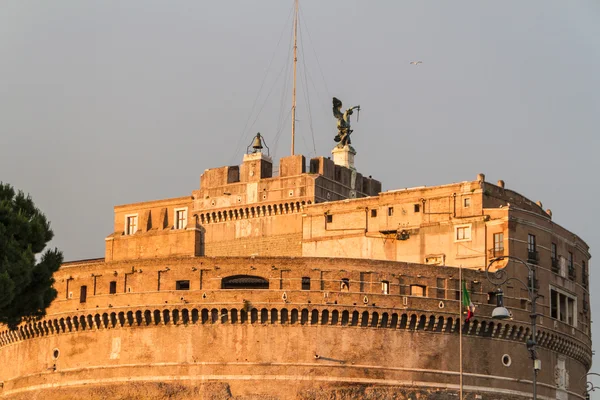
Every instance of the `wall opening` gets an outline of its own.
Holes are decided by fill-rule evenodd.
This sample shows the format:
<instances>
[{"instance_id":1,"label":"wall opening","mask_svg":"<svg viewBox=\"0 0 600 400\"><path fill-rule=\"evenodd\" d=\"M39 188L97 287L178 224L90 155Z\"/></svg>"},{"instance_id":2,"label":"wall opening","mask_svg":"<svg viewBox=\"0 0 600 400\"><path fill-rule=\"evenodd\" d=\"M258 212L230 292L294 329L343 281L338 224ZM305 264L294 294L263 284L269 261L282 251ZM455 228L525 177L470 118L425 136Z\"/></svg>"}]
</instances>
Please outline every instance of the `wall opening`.
<instances>
[{"instance_id":1,"label":"wall opening","mask_svg":"<svg viewBox=\"0 0 600 400\"><path fill-rule=\"evenodd\" d=\"M190 290L190 281L188 280L178 280L180 281L176 281L176 290Z\"/></svg>"},{"instance_id":2,"label":"wall opening","mask_svg":"<svg viewBox=\"0 0 600 400\"><path fill-rule=\"evenodd\" d=\"M302 290L310 290L310 277L302 277Z\"/></svg>"},{"instance_id":3,"label":"wall opening","mask_svg":"<svg viewBox=\"0 0 600 400\"><path fill-rule=\"evenodd\" d=\"M86 287L85 285L80 287L80 303L85 303L87 299L87 285Z\"/></svg>"},{"instance_id":4,"label":"wall opening","mask_svg":"<svg viewBox=\"0 0 600 400\"><path fill-rule=\"evenodd\" d=\"M228 277L222 279L222 289L269 289L269 281L261 277L256 276L244 275L237 275Z\"/></svg>"}]
</instances>

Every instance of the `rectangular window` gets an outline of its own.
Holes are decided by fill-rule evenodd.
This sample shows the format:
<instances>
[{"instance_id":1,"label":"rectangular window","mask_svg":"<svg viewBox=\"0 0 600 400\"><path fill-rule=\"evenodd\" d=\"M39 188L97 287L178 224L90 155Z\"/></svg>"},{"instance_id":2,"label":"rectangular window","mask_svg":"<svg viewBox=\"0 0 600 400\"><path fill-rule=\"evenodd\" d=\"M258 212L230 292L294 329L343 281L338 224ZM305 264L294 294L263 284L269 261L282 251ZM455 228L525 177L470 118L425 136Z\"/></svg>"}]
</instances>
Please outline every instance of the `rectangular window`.
<instances>
[{"instance_id":1,"label":"rectangular window","mask_svg":"<svg viewBox=\"0 0 600 400\"><path fill-rule=\"evenodd\" d=\"M504 255L504 242L503 233L496 233L493 235L494 245L494 255L495 257Z\"/></svg>"},{"instance_id":2,"label":"rectangular window","mask_svg":"<svg viewBox=\"0 0 600 400\"><path fill-rule=\"evenodd\" d=\"M302 277L302 290L310 290L310 277Z\"/></svg>"},{"instance_id":3,"label":"rectangular window","mask_svg":"<svg viewBox=\"0 0 600 400\"><path fill-rule=\"evenodd\" d=\"M372 209L371 212L371 217L373 218L377 217L377 211L376 209Z\"/></svg>"},{"instance_id":4,"label":"rectangular window","mask_svg":"<svg viewBox=\"0 0 600 400\"><path fill-rule=\"evenodd\" d=\"M328 223L332 223L333 219L333 216L331 214L327 214L326 217L326 222Z\"/></svg>"},{"instance_id":5,"label":"rectangular window","mask_svg":"<svg viewBox=\"0 0 600 400\"><path fill-rule=\"evenodd\" d=\"M469 198L464 198L464 208L469 208L471 204L471 199Z\"/></svg>"},{"instance_id":6,"label":"rectangular window","mask_svg":"<svg viewBox=\"0 0 600 400\"><path fill-rule=\"evenodd\" d=\"M115 294L117 290L117 282L115 281L111 281L109 285L109 294Z\"/></svg>"},{"instance_id":7,"label":"rectangular window","mask_svg":"<svg viewBox=\"0 0 600 400\"><path fill-rule=\"evenodd\" d=\"M136 233L137 232L138 222L138 215L136 214L134 215L130 215L126 216L126 234L128 235L132 235Z\"/></svg>"},{"instance_id":8,"label":"rectangular window","mask_svg":"<svg viewBox=\"0 0 600 400\"><path fill-rule=\"evenodd\" d=\"M471 240L471 226L469 225L462 225L464 226L459 226L455 227L455 240L458 241L464 241Z\"/></svg>"},{"instance_id":9,"label":"rectangular window","mask_svg":"<svg viewBox=\"0 0 600 400\"><path fill-rule=\"evenodd\" d=\"M414 211L415 213L419 213L420 211L420 204L414 204Z\"/></svg>"},{"instance_id":10,"label":"rectangular window","mask_svg":"<svg viewBox=\"0 0 600 400\"><path fill-rule=\"evenodd\" d=\"M387 281L382 281L382 294L389 294L389 282Z\"/></svg>"},{"instance_id":11,"label":"rectangular window","mask_svg":"<svg viewBox=\"0 0 600 400\"><path fill-rule=\"evenodd\" d=\"M581 262L582 276L582 283L585 289L586 288L587 290L588 286L588 278L587 274L586 265L585 261L582 260Z\"/></svg>"},{"instance_id":12,"label":"rectangular window","mask_svg":"<svg viewBox=\"0 0 600 400\"><path fill-rule=\"evenodd\" d=\"M551 268L552 272L557 273L559 273L559 262L557 252L557 247L555 243L551 243Z\"/></svg>"},{"instance_id":13,"label":"rectangular window","mask_svg":"<svg viewBox=\"0 0 600 400\"><path fill-rule=\"evenodd\" d=\"M536 239L535 235L529 234L528 235L528 251L531 252L536 252Z\"/></svg>"},{"instance_id":14,"label":"rectangular window","mask_svg":"<svg viewBox=\"0 0 600 400\"><path fill-rule=\"evenodd\" d=\"M176 290L190 290L190 281L188 280L178 280L180 281L176 281Z\"/></svg>"},{"instance_id":15,"label":"rectangular window","mask_svg":"<svg viewBox=\"0 0 600 400\"><path fill-rule=\"evenodd\" d=\"M488 298L487 304L494 305L498 304L497 303L497 292L493 291L488 293L487 299Z\"/></svg>"},{"instance_id":16,"label":"rectangular window","mask_svg":"<svg viewBox=\"0 0 600 400\"><path fill-rule=\"evenodd\" d=\"M536 236L532 234L528 234L528 261L532 263L536 263L538 260L537 248L536 241Z\"/></svg>"},{"instance_id":17,"label":"rectangular window","mask_svg":"<svg viewBox=\"0 0 600 400\"><path fill-rule=\"evenodd\" d=\"M80 303L85 303L87 299L87 286L81 286L80 289Z\"/></svg>"},{"instance_id":18,"label":"rectangular window","mask_svg":"<svg viewBox=\"0 0 600 400\"><path fill-rule=\"evenodd\" d=\"M409 287L410 286L406 285L406 281L404 278L400 278L399 280L400 294L404 296L409 294Z\"/></svg>"},{"instance_id":19,"label":"rectangular window","mask_svg":"<svg viewBox=\"0 0 600 400\"><path fill-rule=\"evenodd\" d=\"M568 252L568 274L570 279L575 279L576 273L575 275L574 262L573 252Z\"/></svg>"},{"instance_id":20,"label":"rectangular window","mask_svg":"<svg viewBox=\"0 0 600 400\"><path fill-rule=\"evenodd\" d=\"M574 325L574 321L576 317L574 314L575 306L574 308L574 303L575 303L574 299L570 298L567 297L567 308L568 312L567 319L567 323L572 326Z\"/></svg>"},{"instance_id":21,"label":"rectangular window","mask_svg":"<svg viewBox=\"0 0 600 400\"><path fill-rule=\"evenodd\" d=\"M394 212L394 208L392 207L388 207L388 216L393 216Z\"/></svg>"},{"instance_id":22,"label":"rectangular window","mask_svg":"<svg viewBox=\"0 0 600 400\"><path fill-rule=\"evenodd\" d=\"M577 321L577 299L576 297L551 287L551 305L550 309L551 313L551 317L572 326L576 327Z\"/></svg>"},{"instance_id":23,"label":"rectangular window","mask_svg":"<svg viewBox=\"0 0 600 400\"><path fill-rule=\"evenodd\" d=\"M453 280L454 294L455 300L461 300L462 298L462 289L459 281L457 280Z\"/></svg>"},{"instance_id":24,"label":"rectangular window","mask_svg":"<svg viewBox=\"0 0 600 400\"><path fill-rule=\"evenodd\" d=\"M411 284L410 289L411 296L415 296L424 297L426 296L426 287L421 285L412 285Z\"/></svg>"},{"instance_id":25,"label":"rectangular window","mask_svg":"<svg viewBox=\"0 0 600 400\"><path fill-rule=\"evenodd\" d=\"M437 298L444 299L445 297L445 279L441 278L437 278L436 281L436 286L437 286L436 290Z\"/></svg>"},{"instance_id":26,"label":"rectangular window","mask_svg":"<svg viewBox=\"0 0 600 400\"><path fill-rule=\"evenodd\" d=\"M187 208L180 208L174 210L175 218L174 217L175 223L175 229L185 229L187 226Z\"/></svg>"}]
</instances>

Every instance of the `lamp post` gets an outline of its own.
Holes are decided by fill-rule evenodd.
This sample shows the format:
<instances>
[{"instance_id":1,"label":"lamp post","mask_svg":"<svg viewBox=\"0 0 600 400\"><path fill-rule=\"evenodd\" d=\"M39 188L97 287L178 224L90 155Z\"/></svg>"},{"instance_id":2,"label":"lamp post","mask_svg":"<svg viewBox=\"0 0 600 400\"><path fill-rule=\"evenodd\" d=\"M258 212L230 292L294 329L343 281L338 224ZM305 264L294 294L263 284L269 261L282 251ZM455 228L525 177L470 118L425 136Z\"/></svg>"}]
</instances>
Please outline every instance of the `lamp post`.
<instances>
[{"instance_id":1,"label":"lamp post","mask_svg":"<svg viewBox=\"0 0 600 400\"><path fill-rule=\"evenodd\" d=\"M522 284L528 291L529 300L531 303L531 338L527 340L526 344L532 360L533 384L533 400L537 400L537 374L541 367L541 360L537 359L536 346L536 327L537 319L536 306L537 296L535 265L532 265L515 256L502 256L491 259L486 268L486 277L488 281L497 286L503 285L509 281L514 280ZM515 277L509 277L504 269L499 269L492 273L489 271L492 265L496 262L506 259L517 262L524 265L528 270L528 284ZM498 287L497 298L497 307L492 311L492 319L506 319L513 318L511 314L503 305L503 291Z\"/></svg>"},{"instance_id":2,"label":"lamp post","mask_svg":"<svg viewBox=\"0 0 600 400\"><path fill-rule=\"evenodd\" d=\"M595 386L592 381L587 381L586 384L586 388L583 394L585 395L585 399L588 400L590 399L590 392L595 391L595 389L600 389L600 387L599 386ZM596 373L589 373L587 374L582 376L579 381L581 383L582 380L592 375L595 376L600 376L600 374Z\"/></svg>"}]
</instances>

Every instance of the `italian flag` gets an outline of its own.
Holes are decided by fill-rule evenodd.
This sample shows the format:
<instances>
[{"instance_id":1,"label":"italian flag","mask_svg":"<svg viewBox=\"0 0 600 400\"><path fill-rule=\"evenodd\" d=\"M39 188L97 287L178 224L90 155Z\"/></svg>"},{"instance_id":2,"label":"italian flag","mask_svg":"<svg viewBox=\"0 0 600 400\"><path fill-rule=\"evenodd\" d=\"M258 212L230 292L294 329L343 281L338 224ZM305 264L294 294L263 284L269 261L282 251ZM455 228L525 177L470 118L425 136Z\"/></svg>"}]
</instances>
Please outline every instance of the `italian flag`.
<instances>
[{"instance_id":1,"label":"italian flag","mask_svg":"<svg viewBox=\"0 0 600 400\"><path fill-rule=\"evenodd\" d=\"M474 316L475 308L475 307L470 298L470 295L467 289L466 285L466 281L463 280L462 285L462 302L463 306L466 310L467 316L465 320L465 322L469 322L472 317Z\"/></svg>"}]
</instances>

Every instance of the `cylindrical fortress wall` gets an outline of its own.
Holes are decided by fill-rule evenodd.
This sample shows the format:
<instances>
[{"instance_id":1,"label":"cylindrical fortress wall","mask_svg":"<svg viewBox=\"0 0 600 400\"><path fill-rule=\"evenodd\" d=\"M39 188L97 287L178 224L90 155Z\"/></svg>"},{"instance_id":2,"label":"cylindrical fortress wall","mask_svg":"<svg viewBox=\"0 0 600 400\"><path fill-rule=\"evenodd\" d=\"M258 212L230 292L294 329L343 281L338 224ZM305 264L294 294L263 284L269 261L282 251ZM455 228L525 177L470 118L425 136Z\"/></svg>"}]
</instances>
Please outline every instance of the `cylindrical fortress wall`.
<instances>
[{"instance_id":1,"label":"cylindrical fortress wall","mask_svg":"<svg viewBox=\"0 0 600 400\"><path fill-rule=\"evenodd\" d=\"M459 379L459 329L463 330L464 385L467 391L489 398L527 397L531 391L531 362L525 344L530 332L526 312L515 311L515 321L491 321L491 305L479 304L475 318L466 324L458 312L455 286L447 283L458 277L454 268L359 260L300 259L224 259L192 258L138 263L85 264L62 268L56 276L61 299L55 303L44 320L20 326L16 331L0 330L0 397L5 398L59 398L85 387L92 400L114 390L124 393L141 384L169 384L181 388L183 398L193 398L194 389L213 381L229 385L232 397L256 394L280 399L310 397L309 393L359 387L383 391L419 390L457 392ZM543 396L556 397L556 366L561 359L571 376L568 398L579 399L583 389L573 378L586 374L590 358L589 342L559 331L541 320L537 340L543 367L538 376L538 391ZM403 277L426 289L425 296L406 294L403 283L392 286L393 279ZM256 276L268 280L268 289L226 289L226 284L256 285ZM104 293L115 278L125 293ZM189 290L175 290L175 285L191 275ZM465 271L465 278L471 283L481 277L477 271ZM85 302L78 298L78 288L88 286ZM309 290L302 290L302 277L311 277ZM446 279L443 291L435 281ZM71 290L77 294L67 299Z\"/></svg>"}]
</instances>

